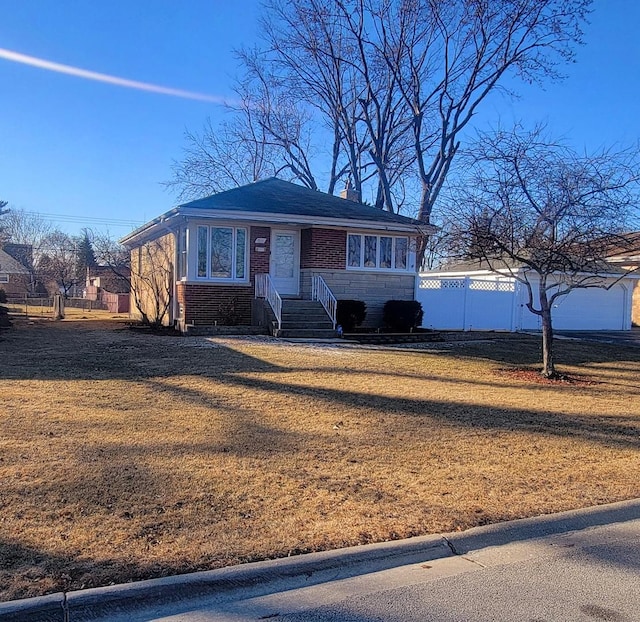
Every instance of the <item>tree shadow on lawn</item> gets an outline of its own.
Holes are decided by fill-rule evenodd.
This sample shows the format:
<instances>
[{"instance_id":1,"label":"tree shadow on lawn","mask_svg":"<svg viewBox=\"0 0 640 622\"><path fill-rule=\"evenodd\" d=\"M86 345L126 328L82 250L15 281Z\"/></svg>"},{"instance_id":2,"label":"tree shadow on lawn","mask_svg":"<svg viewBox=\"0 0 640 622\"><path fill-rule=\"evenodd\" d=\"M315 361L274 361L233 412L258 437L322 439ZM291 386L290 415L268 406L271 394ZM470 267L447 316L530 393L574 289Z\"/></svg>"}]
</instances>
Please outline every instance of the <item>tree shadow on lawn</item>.
<instances>
[{"instance_id":1,"label":"tree shadow on lawn","mask_svg":"<svg viewBox=\"0 0 640 622\"><path fill-rule=\"evenodd\" d=\"M601 366L602 363L630 362L640 364L640 348L623 344L598 343L593 341L565 340L554 339L554 356L557 366L567 365L578 366L598 364L598 368L620 370L614 366ZM542 354L542 343L540 338L523 334L522 339L514 340L496 340L489 342L463 341L456 342L456 350L453 354L466 358L477 358L515 365L523 365L535 367L541 367Z\"/></svg>"},{"instance_id":2,"label":"tree shadow on lawn","mask_svg":"<svg viewBox=\"0 0 640 622\"><path fill-rule=\"evenodd\" d=\"M183 566L172 566L156 561L135 561L119 559L106 559L98 562L81 551L55 553L30 546L20 541L0 537L0 558L3 562L0 570L1 602L81 589L169 576L178 572L190 572L191 568Z\"/></svg>"},{"instance_id":3,"label":"tree shadow on lawn","mask_svg":"<svg viewBox=\"0 0 640 622\"><path fill-rule=\"evenodd\" d=\"M562 437L575 437L609 446L636 449L640 449L640 416L635 420L639 425L633 426L610 422L619 420L618 416L594 419L594 414L583 416L560 414L532 409L505 409L464 402L399 398L323 387L318 389L310 387L256 378L246 378L228 373L222 380L227 383L261 390L267 394L272 393L297 394L332 403L367 410L374 410L381 414L400 414L439 420L461 426L479 429L519 431ZM621 415L620 421L628 420L627 415Z\"/></svg>"},{"instance_id":4,"label":"tree shadow on lawn","mask_svg":"<svg viewBox=\"0 0 640 622\"><path fill-rule=\"evenodd\" d=\"M54 363L44 360L33 343L34 351L17 366L0 360L0 377L52 380L123 379L143 382L156 389L169 392L180 403L221 410L225 416L225 439L217 441L178 439L168 444L153 442L137 444L129 442L99 445L91 450L101 453L99 462L88 460L83 448L78 446L74 475L63 485L64 497L53 508L47 503L47 512L62 508L89 506L88 513L106 517L115 512L125 521L132 510L119 500L113 486L115 478L132 491L161 498L166 487L183 486L182 475L153 468L146 461L164 453L174 452L178 458L212 453L257 458L301 448L317 440L318 434L302 431L291 432L268 425L260 416L260 404L277 396L301 396L319 404L352 409L361 417L397 415L424 419L426 427L434 420L455 426L486 431L514 431L550 437L574 438L606 447L636 450L640 448L639 419L630 412L616 416L576 415L546 412L535 408L508 409L457 401L389 397L370 391L363 392L333 387L315 387L288 383L285 376L293 370L225 347L201 348L179 346L176 339L124 335L122 339L104 340L98 353L92 351L93 343L84 343L82 339L67 341L68 350L56 357L57 339L42 340L45 350L50 348ZM51 581L44 590L48 592L64 589L70 581L62 575L70 576L74 588L120 581L124 575L131 580L194 570L196 562L168 563L105 559L99 562L79 554L59 555L38 551L11 539L0 540L0 558L26 560L26 576L37 576L42 567ZM255 402L243 408L221 404L210 392L191 386L177 386L164 381L175 374L204 376L218 383L258 393ZM49 487L34 482L41 500L56 498L62 483L52 481ZM162 509L152 504L148 506L149 530ZM331 371L350 375L354 370L337 368ZM141 530L139 538L153 537L153 532ZM43 593L36 586L33 592L23 591L20 596ZM131 361L143 363L132 375ZM255 376L259 373L274 374L274 379ZM131 465L128 471L122 469L123 459ZM13 357L21 351L12 344ZM201 569L207 560L196 560Z\"/></svg>"},{"instance_id":5,"label":"tree shadow on lawn","mask_svg":"<svg viewBox=\"0 0 640 622\"><path fill-rule=\"evenodd\" d=\"M34 380L99 380L118 379L134 381L145 378L187 375L216 378L221 374L236 372L256 373L317 372L362 374L373 373L382 376L490 386L509 386L505 383L470 378L460 379L428 375L428 369L421 375L400 370L362 370L351 367L316 368L287 367L248 355L233 348L214 343L198 347L194 338L181 338L140 334L117 325L108 327L101 323L97 328L86 322L67 322L63 325L49 323L14 331L5 348L6 355L0 358L0 379ZM460 341L454 350L427 351L428 355L442 355L469 360L486 360L511 365L537 366L540 360L540 345L537 338L524 334L522 340ZM559 364L580 365L597 364L599 369L626 373L619 367L600 363L640 363L640 349L580 342L560 342L557 351ZM393 354L400 356L404 353L414 356L425 351L406 349L393 349Z\"/></svg>"},{"instance_id":6,"label":"tree shadow on lawn","mask_svg":"<svg viewBox=\"0 0 640 622\"><path fill-rule=\"evenodd\" d=\"M591 442L637 449L640 445L637 427L617 423L617 418L558 414L534 409L503 409L460 401L386 397L370 391L360 392L328 387L312 387L259 377L254 374L286 375L298 369L275 364L221 345L213 347L195 347L191 344L184 345L187 340L168 337L141 336L128 331L87 330L87 325L81 323L78 331L56 329L55 324L37 332L41 338L34 344L33 335L21 335L12 346L12 361L0 360L0 378L54 380L105 380L114 379L149 382L158 389L172 393L180 400L202 405L213 397L205 391L161 382L161 378L187 375L208 378L217 382L260 392L267 401L272 394L299 395L330 404L373 410L381 414L393 413L432 418L462 426L491 430L515 430L566 437L579 437ZM512 339L495 343L493 348L468 345L463 358L479 357L495 361L515 363L534 359L535 348L529 339L524 341L528 347L516 348ZM595 353L600 361L619 361L619 349L600 344L595 348L571 343L571 363L593 361ZM464 379L465 384L485 384L498 387L510 387L514 384ZM21 357L20 345L28 343L32 352ZM355 371L346 367L335 371L349 375ZM60 339L65 335L69 338L60 352ZM92 334L99 337L98 343L91 339ZM436 380L447 382L445 377Z\"/></svg>"}]
</instances>

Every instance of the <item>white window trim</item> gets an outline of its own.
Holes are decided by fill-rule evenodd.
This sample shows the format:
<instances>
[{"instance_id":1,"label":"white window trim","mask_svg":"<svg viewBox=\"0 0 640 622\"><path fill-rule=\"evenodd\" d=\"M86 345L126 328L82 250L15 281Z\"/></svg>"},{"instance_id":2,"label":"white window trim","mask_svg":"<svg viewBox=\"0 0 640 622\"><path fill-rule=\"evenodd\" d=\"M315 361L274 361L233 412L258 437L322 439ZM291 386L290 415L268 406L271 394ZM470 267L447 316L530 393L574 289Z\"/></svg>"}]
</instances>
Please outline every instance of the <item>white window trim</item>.
<instances>
[{"instance_id":1,"label":"white window trim","mask_svg":"<svg viewBox=\"0 0 640 622\"><path fill-rule=\"evenodd\" d=\"M249 276L250 232L249 227L231 225L229 224L215 223L217 224L198 224L194 226L195 231L193 248L194 264L194 278L188 281L204 283L248 284L250 281ZM232 256L231 277L213 277L209 276L211 268L211 230L217 228L232 229ZM199 231L201 227L207 230L206 263L207 276L198 276ZM234 275L237 273L236 255L237 251L237 232L240 230L244 231L245 235L244 270L244 277L239 278ZM187 243L189 245L189 237Z\"/></svg>"},{"instance_id":2,"label":"white window trim","mask_svg":"<svg viewBox=\"0 0 640 622\"><path fill-rule=\"evenodd\" d=\"M7 273L0 273L0 283L9 283L9 274Z\"/></svg>"},{"instance_id":3,"label":"white window trim","mask_svg":"<svg viewBox=\"0 0 640 622\"><path fill-rule=\"evenodd\" d=\"M176 237L177 257L177 264L179 267L177 277L177 281L182 282L187 281L189 270L189 259L188 255L189 243L189 231L188 227L182 227L178 229ZM180 268L182 268L183 273L180 275Z\"/></svg>"},{"instance_id":4,"label":"white window trim","mask_svg":"<svg viewBox=\"0 0 640 622\"><path fill-rule=\"evenodd\" d=\"M415 272L415 253L413 250L412 240L411 236L377 232L353 232L347 232L346 247L346 270L355 271L364 271L369 272L411 274ZM380 238L392 238L391 260L395 264L396 239L403 239L407 241L406 267L402 268L391 267L389 268L380 267ZM364 266L365 241L364 240L365 236L377 237L376 250L376 267L368 267ZM349 266L349 240L350 236L358 236L361 238L360 249L360 266Z\"/></svg>"}]
</instances>

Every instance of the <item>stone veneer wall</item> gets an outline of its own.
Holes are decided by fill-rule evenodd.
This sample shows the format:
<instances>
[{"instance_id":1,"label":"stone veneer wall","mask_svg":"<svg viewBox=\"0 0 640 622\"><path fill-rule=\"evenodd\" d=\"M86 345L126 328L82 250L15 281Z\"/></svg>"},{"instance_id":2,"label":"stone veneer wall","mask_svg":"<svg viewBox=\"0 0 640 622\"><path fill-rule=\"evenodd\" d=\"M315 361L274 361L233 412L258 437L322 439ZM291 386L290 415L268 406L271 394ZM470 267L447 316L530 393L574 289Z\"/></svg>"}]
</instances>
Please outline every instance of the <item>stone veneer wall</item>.
<instances>
[{"instance_id":1,"label":"stone veneer wall","mask_svg":"<svg viewBox=\"0 0 640 622\"><path fill-rule=\"evenodd\" d=\"M415 274L406 274L341 270L335 270L303 269L301 277L302 298L309 298L311 294L311 278L315 275L321 275L338 300L343 299L353 299L365 301L367 308L367 315L363 326L374 328L382 325L382 310L385 302L390 299L403 300L414 300Z\"/></svg>"},{"instance_id":2,"label":"stone veneer wall","mask_svg":"<svg viewBox=\"0 0 640 622\"><path fill-rule=\"evenodd\" d=\"M251 307L255 290L255 274L269 272L270 238L270 227L251 227L249 235L249 271L250 285L223 283L210 283L178 282L177 287L177 299L184 316L179 318L179 324L183 327L187 325L204 326L212 326L216 324L223 324L230 305L233 304L238 315L238 323L242 325L250 325L252 318ZM264 244L256 241L261 238L265 238Z\"/></svg>"}]
</instances>

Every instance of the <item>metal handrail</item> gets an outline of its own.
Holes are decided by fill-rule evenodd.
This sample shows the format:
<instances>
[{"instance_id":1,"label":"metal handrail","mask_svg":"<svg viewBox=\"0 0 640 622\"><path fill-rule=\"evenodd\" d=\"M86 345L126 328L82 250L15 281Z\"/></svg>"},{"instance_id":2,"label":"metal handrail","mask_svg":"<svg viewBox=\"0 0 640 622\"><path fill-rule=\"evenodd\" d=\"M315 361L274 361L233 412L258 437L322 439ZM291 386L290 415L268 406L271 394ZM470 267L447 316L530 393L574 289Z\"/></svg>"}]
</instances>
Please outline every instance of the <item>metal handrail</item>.
<instances>
[{"instance_id":1,"label":"metal handrail","mask_svg":"<svg viewBox=\"0 0 640 622\"><path fill-rule=\"evenodd\" d=\"M312 277L312 300L318 300L322 305L329 316L333 324L333 328L335 331L337 320L336 322L337 308L337 300L324 280L319 274Z\"/></svg>"},{"instance_id":2,"label":"metal handrail","mask_svg":"<svg viewBox=\"0 0 640 622\"><path fill-rule=\"evenodd\" d=\"M282 316L282 299L275 287L269 274L255 274L255 298L265 298L272 309L276 319L278 330L281 330Z\"/></svg>"}]
</instances>

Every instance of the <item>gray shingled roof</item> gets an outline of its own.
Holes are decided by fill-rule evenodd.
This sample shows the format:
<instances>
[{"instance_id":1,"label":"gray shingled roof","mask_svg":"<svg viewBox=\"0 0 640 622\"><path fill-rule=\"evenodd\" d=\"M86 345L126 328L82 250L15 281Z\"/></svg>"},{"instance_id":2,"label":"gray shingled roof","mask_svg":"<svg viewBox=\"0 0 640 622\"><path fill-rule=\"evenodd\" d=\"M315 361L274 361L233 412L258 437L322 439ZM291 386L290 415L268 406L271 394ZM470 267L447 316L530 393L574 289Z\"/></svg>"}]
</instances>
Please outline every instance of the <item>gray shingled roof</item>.
<instances>
[{"instance_id":1,"label":"gray shingled roof","mask_svg":"<svg viewBox=\"0 0 640 622\"><path fill-rule=\"evenodd\" d=\"M218 210L236 212L245 212L353 220L362 221L369 221L419 226L424 224L411 218L395 214L356 202L317 191L273 177L180 205L179 208Z\"/></svg>"},{"instance_id":2,"label":"gray shingled roof","mask_svg":"<svg viewBox=\"0 0 640 622\"><path fill-rule=\"evenodd\" d=\"M18 261L10 255L4 251L5 250L0 249L0 272L4 273L13 274L29 274L29 270Z\"/></svg>"}]
</instances>

